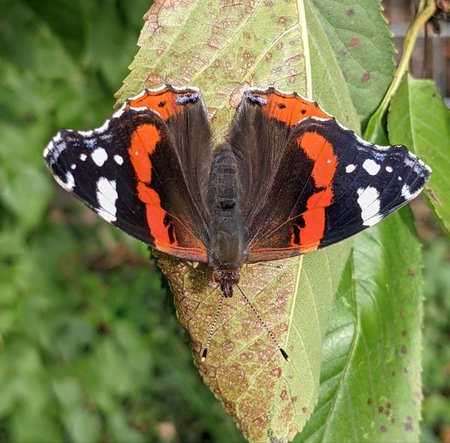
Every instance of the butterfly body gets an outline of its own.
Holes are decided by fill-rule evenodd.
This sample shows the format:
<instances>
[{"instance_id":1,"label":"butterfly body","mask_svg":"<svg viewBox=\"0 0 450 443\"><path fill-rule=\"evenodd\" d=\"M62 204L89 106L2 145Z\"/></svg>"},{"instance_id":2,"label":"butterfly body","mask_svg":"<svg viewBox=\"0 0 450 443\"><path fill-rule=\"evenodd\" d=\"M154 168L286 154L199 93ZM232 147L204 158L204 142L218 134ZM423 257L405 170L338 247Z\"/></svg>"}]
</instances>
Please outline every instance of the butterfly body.
<instances>
[{"instance_id":1,"label":"butterfly body","mask_svg":"<svg viewBox=\"0 0 450 443\"><path fill-rule=\"evenodd\" d=\"M294 93L284 93L273 88L247 90L243 97L224 143L215 149L205 107L198 89L166 87L146 91L128 101L99 128L88 132L61 130L44 150L44 157L55 178L63 188L74 194L103 218L138 239L159 250L183 259L208 263L224 295L230 298L243 264L285 258L317 250L347 238L378 222L413 199L421 190L432 172L428 166L402 146L381 147L364 141L338 123L315 103L307 100Z\"/></svg>"},{"instance_id":2,"label":"butterfly body","mask_svg":"<svg viewBox=\"0 0 450 443\"><path fill-rule=\"evenodd\" d=\"M219 283L222 291L226 296L232 296L232 288L234 283L238 282L240 268L246 260L246 252L244 242L244 225L241 211L240 186L238 172L237 161L230 145L226 143L219 146L212 162L208 192L208 199L210 214L210 222L209 227L210 239L207 249L208 262L213 270L215 281Z\"/></svg>"}]
</instances>

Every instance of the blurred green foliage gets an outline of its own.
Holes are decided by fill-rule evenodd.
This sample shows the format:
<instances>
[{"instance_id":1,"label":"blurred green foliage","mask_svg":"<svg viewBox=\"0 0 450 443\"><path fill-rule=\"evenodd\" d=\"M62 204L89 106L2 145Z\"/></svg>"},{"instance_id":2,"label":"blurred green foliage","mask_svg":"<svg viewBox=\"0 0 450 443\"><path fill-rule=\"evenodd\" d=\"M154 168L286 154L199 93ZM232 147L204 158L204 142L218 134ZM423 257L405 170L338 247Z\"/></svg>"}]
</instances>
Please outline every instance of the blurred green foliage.
<instances>
[{"instance_id":1,"label":"blurred green foliage","mask_svg":"<svg viewBox=\"0 0 450 443\"><path fill-rule=\"evenodd\" d=\"M185 442L243 440L235 426L201 380L193 364L186 337L177 323L170 294L161 285L162 279L149 258L147 249L101 221L56 186L42 159L42 151L48 141L62 126L87 129L100 125L113 109L115 91L119 88L134 54L143 16L149 6L149 1L103 0L68 1L0 0L0 343L0 441L16 442L165 441L179 440Z\"/></svg>"},{"instance_id":2,"label":"blurred green foliage","mask_svg":"<svg viewBox=\"0 0 450 443\"><path fill-rule=\"evenodd\" d=\"M114 102L113 94L120 86L135 52L143 15L149 7L148 0L129 1L123 0L0 0L0 381L0 442L21 441L131 441L242 442L240 433L201 380L193 365L186 338L177 323L170 294L162 287L160 274L149 260L147 249L104 223L54 185L42 159L42 149L60 127L88 129L98 126L111 113ZM450 425L450 325L450 278L447 240L438 238L430 243L426 252L426 306L424 356L424 382L425 388L423 441L435 441L445 424Z\"/></svg>"},{"instance_id":3,"label":"blurred green foliage","mask_svg":"<svg viewBox=\"0 0 450 443\"><path fill-rule=\"evenodd\" d=\"M423 381L425 398L422 405L423 421L421 442L449 441L450 435L450 321L449 317L450 309L450 252L448 239L441 237L434 237L428 244L424 254L425 264L425 309L423 355Z\"/></svg>"}]
</instances>

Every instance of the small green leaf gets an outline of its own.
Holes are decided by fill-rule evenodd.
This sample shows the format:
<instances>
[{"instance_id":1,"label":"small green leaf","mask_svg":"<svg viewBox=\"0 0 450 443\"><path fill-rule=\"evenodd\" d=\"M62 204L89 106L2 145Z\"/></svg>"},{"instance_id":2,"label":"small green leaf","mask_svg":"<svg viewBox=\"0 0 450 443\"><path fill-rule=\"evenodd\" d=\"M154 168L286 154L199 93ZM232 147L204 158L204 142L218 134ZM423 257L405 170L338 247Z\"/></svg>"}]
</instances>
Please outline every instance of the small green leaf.
<instances>
[{"instance_id":1,"label":"small green leaf","mask_svg":"<svg viewBox=\"0 0 450 443\"><path fill-rule=\"evenodd\" d=\"M448 172L450 168L450 111L443 102L433 82L426 80L416 80L406 75L391 103L388 127L390 142L406 145L433 169L432 177L426 186L429 201L434 211L447 231L450 232L450 177Z\"/></svg>"}]
</instances>

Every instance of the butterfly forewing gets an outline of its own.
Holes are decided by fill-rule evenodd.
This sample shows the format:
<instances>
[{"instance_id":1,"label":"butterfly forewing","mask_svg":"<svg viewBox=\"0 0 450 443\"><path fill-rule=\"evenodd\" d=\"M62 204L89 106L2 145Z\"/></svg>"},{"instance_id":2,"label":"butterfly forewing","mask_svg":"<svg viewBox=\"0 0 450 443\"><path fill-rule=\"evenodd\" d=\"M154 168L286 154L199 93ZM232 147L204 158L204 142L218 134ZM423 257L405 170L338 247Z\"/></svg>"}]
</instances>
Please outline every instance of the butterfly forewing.
<instances>
[{"instance_id":1,"label":"butterfly forewing","mask_svg":"<svg viewBox=\"0 0 450 443\"><path fill-rule=\"evenodd\" d=\"M208 237L206 215L201 188L206 179L202 174L200 157L208 158L210 154L211 140L205 111L201 99L190 90L183 95L168 88L164 91L149 91L137 97L138 103L129 102L100 128L87 132L63 130L51 141L44 154L47 162L55 177L66 190L73 193L106 220L114 224L129 234L159 250L183 258L199 261L207 261L205 245ZM148 104L155 102L160 112L145 107L145 97ZM156 101L151 94L159 94ZM140 106L130 108L130 103ZM187 126L186 119L193 123ZM180 127L186 128L183 133Z\"/></svg>"}]
</instances>

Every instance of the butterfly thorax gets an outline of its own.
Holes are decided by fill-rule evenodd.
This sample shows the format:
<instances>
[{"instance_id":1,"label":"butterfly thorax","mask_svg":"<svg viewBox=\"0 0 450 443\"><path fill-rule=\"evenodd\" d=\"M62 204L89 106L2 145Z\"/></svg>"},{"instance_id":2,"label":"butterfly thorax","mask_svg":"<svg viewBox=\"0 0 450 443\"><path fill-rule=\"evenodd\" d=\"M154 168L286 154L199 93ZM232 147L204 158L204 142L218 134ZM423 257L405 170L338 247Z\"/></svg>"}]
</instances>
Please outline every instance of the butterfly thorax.
<instances>
[{"instance_id":1,"label":"butterfly thorax","mask_svg":"<svg viewBox=\"0 0 450 443\"><path fill-rule=\"evenodd\" d=\"M236 159L229 144L223 144L217 150L213 160L209 179L208 200L210 215L210 240L207 250L209 263L213 270L213 275L216 282L220 283L221 289L225 296L231 297L233 293L233 284L239 282L239 271L246 258L246 253L243 240L244 235L242 219L240 209L240 188L238 179Z\"/></svg>"}]
</instances>

